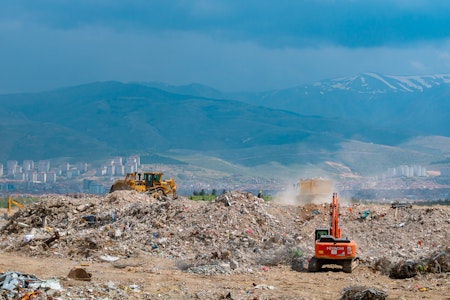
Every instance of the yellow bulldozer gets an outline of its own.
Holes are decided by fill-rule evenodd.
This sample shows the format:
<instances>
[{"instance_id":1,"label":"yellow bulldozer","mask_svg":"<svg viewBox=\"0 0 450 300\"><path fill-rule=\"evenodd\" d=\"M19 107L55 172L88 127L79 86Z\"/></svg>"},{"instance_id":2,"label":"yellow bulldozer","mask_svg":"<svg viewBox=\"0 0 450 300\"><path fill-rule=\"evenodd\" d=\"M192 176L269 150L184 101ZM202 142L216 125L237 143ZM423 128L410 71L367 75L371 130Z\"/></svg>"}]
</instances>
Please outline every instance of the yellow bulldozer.
<instances>
[{"instance_id":1,"label":"yellow bulldozer","mask_svg":"<svg viewBox=\"0 0 450 300\"><path fill-rule=\"evenodd\" d=\"M160 172L144 172L143 174L135 172L133 173L127 173L124 179L118 180L112 185L110 189L110 193L119 190L135 190L138 192L145 192L150 194L155 197L166 196L172 194L174 199L178 198L177 197L175 180L172 178L165 180L162 179L164 173Z\"/></svg>"}]
</instances>

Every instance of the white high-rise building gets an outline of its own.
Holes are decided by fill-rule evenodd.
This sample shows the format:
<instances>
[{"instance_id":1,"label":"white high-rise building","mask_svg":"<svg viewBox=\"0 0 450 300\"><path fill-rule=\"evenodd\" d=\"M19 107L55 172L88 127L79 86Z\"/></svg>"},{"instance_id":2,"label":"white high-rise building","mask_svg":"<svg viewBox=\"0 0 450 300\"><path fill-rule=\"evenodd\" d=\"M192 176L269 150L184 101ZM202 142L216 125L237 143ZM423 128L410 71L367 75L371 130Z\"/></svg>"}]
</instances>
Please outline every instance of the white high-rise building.
<instances>
[{"instance_id":1,"label":"white high-rise building","mask_svg":"<svg viewBox=\"0 0 450 300\"><path fill-rule=\"evenodd\" d=\"M125 166L121 165L116 165L115 168L115 173L113 174L117 175L122 176L125 174Z\"/></svg>"},{"instance_id":2,"label":"white high-rise building","mask_svg":"<svg viewBox=\"0 0 450 300\"><path fill-rule=\"evenodd\" d=\"M46 181L46 173L44 172L38 172L37 175L37 181L45 183Z\"/></svg>"},{"instance_id":3,"label":"white high-rise building","mask_svg":"<svg viewBox=\"0 0 450 300\"><path fill-rule=\"evenodd\" d=\"M30 171L34 169L34 161L32 160L24 160L23 163L23 169L26 173L26 171Z\"/></svg>"},{"instance_id":4,"label":"white high-rise building","mask_svg":"<svg viewBox=\"0 0 450 300\"><path fill-rule=\"evenodd\" d=\"M48 172L46 176L46 179L48 183L55 183L56 181L57 176L55 172Z\"/></svg>"},{"instance_id":5,"label":"white high-rise building","mask_svg":"<svg viewBox=\"0 0 450 300\"><path fill-rule=\"evenodd\" d=\"M106 166L106 174L107 176L111 176L115 175L115 166L113 165L108 165L110 166Z\"/></svg>"},{"instance_id":6,"label":"white high-rise building","mask_svg":"<svg viewBox=\"0 0 450 300\"><path fill-rule=\"evenodd\" d=\"M42 160L38 162L38 171L41 172L48 172L50 169L50 161L46 160Z\"/></svg>"},{"instance_id":7,"label":"white high-rise building","mask_svg":"<svg viewBox=\"0 0 450 300\"><path fill-rule=\"evenodd\" d=\"M17 168L18 162L15 160L8 160L7 163L7 175L14 175L16 171L16 166Z\"/></svg>"},{"instance_id":8,"label":"white high-rise building","mask_svg":"<svg viewBox=\"0 0 450 300\"><path fill-rule=\"evenodd\" d=\"M31 182L36 182L37 180L37 172L33 170L34 171L29 171L25 173L26 175L26 181Z\"/></svg>"}]
</instances>

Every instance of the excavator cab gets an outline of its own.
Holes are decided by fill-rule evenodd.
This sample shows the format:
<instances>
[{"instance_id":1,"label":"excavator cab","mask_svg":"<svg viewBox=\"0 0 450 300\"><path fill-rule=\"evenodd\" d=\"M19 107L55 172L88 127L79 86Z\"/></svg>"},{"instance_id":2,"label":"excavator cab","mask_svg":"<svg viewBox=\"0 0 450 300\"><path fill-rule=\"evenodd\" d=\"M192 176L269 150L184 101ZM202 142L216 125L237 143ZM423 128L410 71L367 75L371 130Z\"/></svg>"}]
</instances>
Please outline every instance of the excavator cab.
<instances>
[{"instance_id":1,"label":"excavator cab","mask_svg":"<svg viewBox=\"0 0 450 300\"><path fill-rule=\"evenodd\" d=\"M329 235L329 229L327 228L316 228L315 231L315 241L320 240L321 237L327 235Z\"/></svg>"}]
</instances>

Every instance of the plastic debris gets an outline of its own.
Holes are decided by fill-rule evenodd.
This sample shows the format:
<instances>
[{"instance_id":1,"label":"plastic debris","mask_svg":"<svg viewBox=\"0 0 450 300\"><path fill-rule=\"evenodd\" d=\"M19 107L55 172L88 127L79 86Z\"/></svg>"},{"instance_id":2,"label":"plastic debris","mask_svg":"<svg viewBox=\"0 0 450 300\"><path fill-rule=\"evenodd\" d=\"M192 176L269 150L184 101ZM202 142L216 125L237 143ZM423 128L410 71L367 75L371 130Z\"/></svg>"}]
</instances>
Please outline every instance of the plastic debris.
<instances>
[{"instance_id":1,"label":"plastic debris","mask_svg":"<svg viewBox=\"0 0 450 300\"><path fill-rule=\"evenodd\" d=\"M37 294L36 290L63 290L58 280L54 279L42 280L31 274L25 274L20 272L10 271L9 272L0 273L0 290L4 290L9 291L8 297L15 299L20 291L22 294L25 290L25 297L28 293L29 300L32 295Z\"/></svg>"}]
</instances>

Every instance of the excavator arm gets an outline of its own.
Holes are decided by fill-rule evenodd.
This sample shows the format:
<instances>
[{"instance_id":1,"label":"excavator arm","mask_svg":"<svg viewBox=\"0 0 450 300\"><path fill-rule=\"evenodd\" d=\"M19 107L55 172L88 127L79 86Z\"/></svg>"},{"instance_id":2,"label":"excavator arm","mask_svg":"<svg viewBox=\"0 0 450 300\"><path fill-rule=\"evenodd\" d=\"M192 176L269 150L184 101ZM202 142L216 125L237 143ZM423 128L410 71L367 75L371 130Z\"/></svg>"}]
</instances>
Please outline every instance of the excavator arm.
<instances>
[{"instance_id":1,"label":"excavator arm","mask_svg":"<svg viewBox=\"0 0 450 300\"><path fill-rule=\"evenodd\" d=\"M331 204L330 205L331 210L330 215L331 213L331 218L330 235L334 237L335 238L341 238L341 229L339 226L339 215L340 217L339 210L339 205L338 200L337 193L333 193L332 200Z\"/></svg>"},{"instance_id":2,"label":"excavator arm","mask_svg":"<svg viewBox=\"0 0 450 300\"><path fill-rule=\"evenodd\" d=\"M13 198L9 197L8 196L8 200L7 215L10 216L11 214L13 204L14 205L18 207L19 209L23 209L23 204L16 201Z\"/></svg>"}]
</instances>

